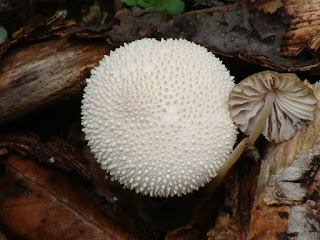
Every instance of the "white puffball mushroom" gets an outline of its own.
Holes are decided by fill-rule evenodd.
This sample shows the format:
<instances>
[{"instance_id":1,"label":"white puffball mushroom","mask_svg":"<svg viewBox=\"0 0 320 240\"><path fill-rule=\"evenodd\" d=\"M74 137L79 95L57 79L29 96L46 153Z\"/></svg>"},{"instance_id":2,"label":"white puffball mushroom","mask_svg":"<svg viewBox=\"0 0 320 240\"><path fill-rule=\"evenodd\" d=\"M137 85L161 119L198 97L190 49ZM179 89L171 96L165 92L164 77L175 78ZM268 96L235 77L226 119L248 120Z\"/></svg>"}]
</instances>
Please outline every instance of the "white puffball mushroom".
<instances>
[{"instance_id":1,"label":"white puffball mushroom","mask_svg":"<svg viewBox=\"0 0 320 240\"><path fill-rule=\"evenodd\" d=\"M276 143L285 141L294 136L296 130L300 129L302 124L307 124L313 121L317 101L311 89L303 83L297 75L293 73L279 73L272 71L264 71L251 75L243 80L232 89L229 99L230 111L234 121L241 131L250 136L251 142L253 144L261 132L267 140L276 142Z\"/></svg>"},{"instance_id":2,"label":"white puffball mushroom","mask_svg":"<svg viewBox=\"0 0 320 240\"><path fill-rule=\"evenodd\" d=\"M133 189L138 193L158 197L165 197L186 194L203 186L216 176L219 170L232 151L236 140L237 130L231 118L227 102L229 94L234 85L233 77L219 59L203 47L183 39L171 39L158 41L154 39L142 39L124 45L103 58L97 68L93 69L85 87L82 103L82 126L89 146L101 168L105 170L126 188Z\"/></svg>"}]
</instances>

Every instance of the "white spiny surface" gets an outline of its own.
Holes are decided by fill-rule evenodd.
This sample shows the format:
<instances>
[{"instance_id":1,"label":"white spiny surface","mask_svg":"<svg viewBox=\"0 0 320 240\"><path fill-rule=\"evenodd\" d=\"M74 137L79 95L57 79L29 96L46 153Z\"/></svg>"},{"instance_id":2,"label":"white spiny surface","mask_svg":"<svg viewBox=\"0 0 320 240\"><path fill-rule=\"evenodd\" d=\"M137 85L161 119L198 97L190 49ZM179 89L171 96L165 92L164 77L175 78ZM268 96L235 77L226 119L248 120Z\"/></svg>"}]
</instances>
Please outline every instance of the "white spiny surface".
<instances>
[{"instance_id":1,"label":"white spiny surface","mask_svg":"<svg viewBox=\"0 0 320 240\"><path fill-rule=\"evenodd\" d=\"M219 59L202 47L194 43L184 40L165 40L143 39L127 44L117 49L100 61L100 66L92 70L92 76L88 79L82 103L82 124L88 143L98 163L116 180L126 187L150 196L163 197L186 194L203 186L216 176L219 169L232 150L236 139L236 128L231 119L227 103L229 93L234 85L233 78Z\"/></svg>"}]
</instances>

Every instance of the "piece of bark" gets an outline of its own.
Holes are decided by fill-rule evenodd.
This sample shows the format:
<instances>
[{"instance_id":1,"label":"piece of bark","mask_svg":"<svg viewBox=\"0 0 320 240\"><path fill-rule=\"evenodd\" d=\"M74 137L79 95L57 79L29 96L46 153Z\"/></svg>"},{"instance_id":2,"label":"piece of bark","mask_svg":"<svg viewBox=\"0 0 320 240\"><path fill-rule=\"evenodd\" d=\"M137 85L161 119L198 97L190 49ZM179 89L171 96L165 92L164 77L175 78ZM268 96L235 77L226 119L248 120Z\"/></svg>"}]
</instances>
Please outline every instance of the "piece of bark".
<instances>
[{"instance_id":1,"label":"piece of bark","mask_svg":"<svg viewBox=\"0 0 320 240\"><path fill-rule=\"evenodd\" d=\"M99 42L91 43L72 40L65 38L49 40L27 46L11 50L0 60L0 107L1 111L0 124L48 106L63 101L67 101L75 96L79 97L85 84L85 78L89 77L91 69L109 52L108 44Z\"/></svg>"},{"instance_id":2,"label":"piece of bark","mask_svg":"<svg viewBox=\"0 0 320 240\"><path fill-rule=\"evenodd\" d=\"M56 171L40 165L33 160L25 159L17 155L10 154L6 160L1 162L2 174L0 178L1 197L0 206L0 217L1 227L10 239L16 239L20 238L32 240L43 239L109 239L133 239L135 238L131 235L120 225L124 223L120 214L120 220L115 220L107 216L88 195L89 193L81 186L81 182L71 181L67 176L63 175ZM112 215L112 210L109 210L109 214Z\"/></svg>"},{"instance_id":3,"label":"piece of bark","mask_svg":"<svg viewBox=\"0 0 320 240\"><path fill-rule=\"evenodd\" d=\"M30 25L27 24L14 33L12 35L12 39L7 39L4 43L0 45L0 57L11 47L19 44L33 41L37 40L46 39L54 36L59 37L67 36L69 31L69 27L77 25L76 24L75 20L71 19L69 20L65 20L67 14L59 13L55 13L49 18L41 21L36 24L35 23Z\"/></svg>"},{"instance_id":4,"label":"piece of bark","mask_svg":"<svg viewBox=\"0 0 320 240\"><path fill-rule=\"evenodd\" d=\"M41 141L40 136L30 132L25 133L4 133L0 135L0 147L18 151L20 153L28 157L31 157L41 162L51 166L59 168L67 172L71 172L72 171L78 174L86 180L91 180L92 178L89 168L81 147L76 147L71 144L65 140L57 137L51 137L45 141Z\"/></svg>"},{"instance_id":5,"label":"piece of bark","mask_svg":"<svg viewBox=\"0 0 320 240\"><path fill-rule=\"evenodd\" d=\"M308 49L315 52L319 49L320 45L319 37L320 31L320 2L317 0L307 0L303 1L297 0L283 0L284 7L288 16L290 16L290 26L283 40L281 50L281 54L285 56L296 56L301 53L304 49Z\"/></svg>"}]
</instances>

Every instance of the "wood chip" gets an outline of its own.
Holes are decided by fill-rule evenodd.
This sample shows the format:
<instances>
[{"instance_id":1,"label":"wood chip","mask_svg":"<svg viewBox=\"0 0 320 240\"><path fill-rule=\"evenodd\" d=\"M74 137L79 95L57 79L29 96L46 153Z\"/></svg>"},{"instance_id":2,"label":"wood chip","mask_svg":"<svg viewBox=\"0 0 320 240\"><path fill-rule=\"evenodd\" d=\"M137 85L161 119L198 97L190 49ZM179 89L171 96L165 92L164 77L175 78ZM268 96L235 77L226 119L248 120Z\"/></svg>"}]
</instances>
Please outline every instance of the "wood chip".
<instances>
[{"instance_id":1,"label":"wood chip","mask_svg":"<svg viewBox=\"0 0 320 240\"><path fill-rule=\"evenodd\" d=\"M320 32L320 2L317 0L307 0L303 1L299 0L283 0L283 2L286 12L290 17L290 26L283 40L281 50L281 54L285 56L296 56L300 53L305 49L308 48L315 51L319 48L318 40Z\"/></svg>"}]
</instances>

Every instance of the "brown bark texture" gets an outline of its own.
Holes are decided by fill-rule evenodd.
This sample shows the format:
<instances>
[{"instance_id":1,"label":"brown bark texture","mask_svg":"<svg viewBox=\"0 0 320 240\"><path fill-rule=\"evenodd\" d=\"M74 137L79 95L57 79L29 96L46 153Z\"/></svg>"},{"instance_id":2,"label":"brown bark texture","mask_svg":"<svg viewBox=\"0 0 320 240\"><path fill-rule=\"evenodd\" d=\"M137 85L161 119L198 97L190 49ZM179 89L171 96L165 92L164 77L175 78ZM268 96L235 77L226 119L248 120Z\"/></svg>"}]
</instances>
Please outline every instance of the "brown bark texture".
<instances>
[{"instance_id":1,"label":"brown bark texture","mask_svg":"<svg viewBox=\"0 0 320 240\"><path fill-rule=\"evenodd\" d=\"M89 76L92 68L97 65L99 61L109 51L108 45L97 42L92 43L76 41L63 37L65 28L75 23L68 21L61 22L64 17L60 13L32 29L22 29L15 36L16 39L4 45L3 47L17 44L22 41L33 41L34 38L38 40L30 45L18 47L7 54L0 59L1 63L0 74L0 106L1 112L0 119L0 123L14 119L23 116L28 113L42 108L48 105L58 103L62 101L67 101L73 97L81 95L82 89L85 84L85 78ZM41 39L45 39L54 35L58 35L62 37L58 39L49 39L42 42ZM42 33L44 26L48 29ZM42 30L40 33L38 27Z\"/></svg>"}]
</instances>

